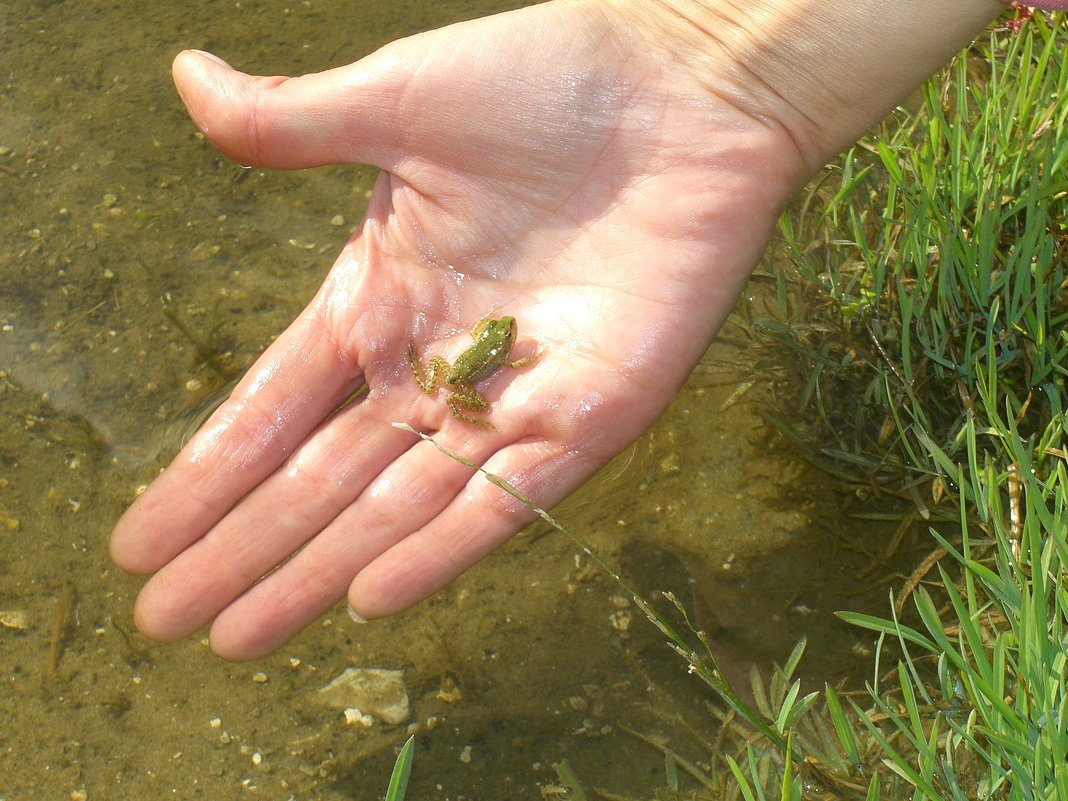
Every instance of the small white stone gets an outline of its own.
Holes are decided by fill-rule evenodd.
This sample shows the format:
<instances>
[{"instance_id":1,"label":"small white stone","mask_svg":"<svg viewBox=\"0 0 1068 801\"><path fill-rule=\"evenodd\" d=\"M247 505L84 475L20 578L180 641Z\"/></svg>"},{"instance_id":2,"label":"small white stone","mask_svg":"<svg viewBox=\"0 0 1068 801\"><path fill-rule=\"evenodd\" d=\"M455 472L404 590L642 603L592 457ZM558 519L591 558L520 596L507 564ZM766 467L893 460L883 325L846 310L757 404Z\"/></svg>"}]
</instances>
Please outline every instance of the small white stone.
<instances>
[{"instance_id":1,"label":"small white stone","mask_svg":"<svg viewBox=\"0 0 1068 801\"><path fill-rule=\"evenodd\" d=\"M348 725L360 724L365 727L369 727L374 725L374 716L362 713L358 708L350 707L344 710L344 714Z\"/></svg>"},{"instance_id":2,"label":"small white stone","mask_svg":"<svg viewBox=\"0 0 1068 801\"><path fill-rule=\"evenodd\" d=\"M17 631L22 631L26 630L30 627L29 616L24 610L9 610L7 611L0 611L0 626Z\"/></svg>"}]
</instances>

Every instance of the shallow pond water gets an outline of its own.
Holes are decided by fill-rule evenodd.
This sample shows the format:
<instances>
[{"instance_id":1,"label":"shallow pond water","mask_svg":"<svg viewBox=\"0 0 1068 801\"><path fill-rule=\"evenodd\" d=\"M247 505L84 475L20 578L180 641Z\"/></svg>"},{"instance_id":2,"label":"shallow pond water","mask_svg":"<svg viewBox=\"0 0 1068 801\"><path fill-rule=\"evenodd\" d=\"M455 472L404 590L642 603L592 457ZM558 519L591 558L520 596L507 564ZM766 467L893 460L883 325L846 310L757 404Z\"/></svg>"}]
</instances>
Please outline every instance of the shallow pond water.
<instances>
[{"instance_id":1,"label":"shallow pond water","mask_svg":"<svg viewBox=\"0 0 1068 801\"><path fill-rule=\"evenodd\" d=\"M117 571L106 558L106 536L139 485L151 479L230 384L309 299L361 215L375 173L358 165L288 173L243 169L214 152L190 123L170 81L169 61L183 47L200 47L260 74L292 74L346 63L399 35L507 8L505 2L200 2L177 4L28 0L0 5L0 611L10 614L0 632L0 801L35 798L375 799L381 797L406 726L363 726L316 702L318 690L349 666L403 669L418 738L410 798L536 798L557 778L551 765L565 758L585 785L636 799L665 788L663 757L626 730L665 737L688 758L704 762L716 728L703 700L714 701L616 587L564 537L535 526L436 596L395 619L357 626L336 609L272 657L242 666L219 662L198 637L170 645L152 644L135 633L129 618L139 581ZM841 513L849 497L821 485L784 450L758 416L769 389L729 329L662 421L642 442L562 507L560 517L646 592L672 589L714 629L722 661L736 676L785 656L803 633L811 638L808 672L830 680L865 667L866 636L833 622L832 611L862 605L853 575L866 558L845 548Z\"/></svg>"}]
</instances>

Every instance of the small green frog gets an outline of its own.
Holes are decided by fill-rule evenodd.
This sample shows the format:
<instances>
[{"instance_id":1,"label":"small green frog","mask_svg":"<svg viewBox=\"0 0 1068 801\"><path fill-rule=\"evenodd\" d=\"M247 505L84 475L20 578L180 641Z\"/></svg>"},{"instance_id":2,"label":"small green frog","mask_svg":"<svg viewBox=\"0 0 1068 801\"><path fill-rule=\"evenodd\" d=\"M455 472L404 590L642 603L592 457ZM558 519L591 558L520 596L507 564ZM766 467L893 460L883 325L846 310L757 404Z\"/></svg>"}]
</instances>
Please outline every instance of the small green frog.
<instances>
[{"instance_id":1,"label":"small green frog","mask_svg":"<svg viewBox=\"0 0 1068 801\"><path fill-rule=\"evenodd\" d=\"M478 321L470 333L475 342L460 354L452 365L440 356L431 357L424 371L413 341L409 346L409 359L416 381L426 394L434 395L443 381L451 389L446 402L454 418L493 430L492 424L486 420L466 413L462 410L485 411L489 406L487 400L474 388L474 384L489 376L503 365L518 368L534 362L540 357L540 353L516 360L509 360L508 356L517 336L517 322L510 315L493 320L489 314Z\"/></svg>"}]
</instances>

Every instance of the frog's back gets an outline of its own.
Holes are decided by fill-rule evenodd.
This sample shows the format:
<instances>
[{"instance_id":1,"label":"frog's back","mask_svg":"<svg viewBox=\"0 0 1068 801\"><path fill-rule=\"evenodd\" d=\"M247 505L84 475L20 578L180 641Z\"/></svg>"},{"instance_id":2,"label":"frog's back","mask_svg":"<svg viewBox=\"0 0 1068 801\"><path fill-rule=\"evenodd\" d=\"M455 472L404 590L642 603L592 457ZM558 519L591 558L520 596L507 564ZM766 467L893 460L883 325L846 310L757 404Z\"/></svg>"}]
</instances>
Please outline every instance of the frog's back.
<instances>
[{"instance_id":1,"label":"frog's back","mask_svg":"<svg viewBox=\"0 0 1068 801\"><path fill-rule=\"evenodd\" d=\"M472 384L476 383L487 377L497 369L507 357L511 343L492 344L480 350L470 349L459 356L446 376L446 381L450 384L456 384L462 381Z\"/></svg>"},{"instance_id":2,"label":"frog's back","mask_svg":"<svg viewBox=\"0 0 1068 801\"><path fill-rule=\"evenodd\" d=\"M492 320L480 327L474 343L456 359L446 377L447 383L454 385L461 383L473 384L487 377L506 361L517 336L517 326L514 318L506 316L498 320Z\"/></svg>"}]
</instances>

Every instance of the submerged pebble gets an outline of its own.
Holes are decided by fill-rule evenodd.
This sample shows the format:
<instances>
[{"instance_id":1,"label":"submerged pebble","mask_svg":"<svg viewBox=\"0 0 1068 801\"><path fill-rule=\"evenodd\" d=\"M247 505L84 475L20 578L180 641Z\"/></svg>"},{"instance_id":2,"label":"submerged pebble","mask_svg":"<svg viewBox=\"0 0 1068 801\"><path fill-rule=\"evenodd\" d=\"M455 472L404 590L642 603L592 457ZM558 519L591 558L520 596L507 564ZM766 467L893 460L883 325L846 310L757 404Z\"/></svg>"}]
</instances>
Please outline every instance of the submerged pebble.
<instances>
[{"instance_id":1,"label":"submerged pebble","mask_svg":"<svg viewBox=\"0 0 1068 801\"><path fill-rule=\"evenodd\" d=\"M348 668L319 691L319 699L327 705L345 711L350 723L359 722L364 725L363 716L370 715L388 724L398 725L407 721L410 716L410 704L403 677L403 670Z\"/></svg>"},{"instance_id":2,"label":"submerged pebble","mask_svg":"<svg viewBox=\"0 0 1068 801\"><path fill-rule=\"evenodd\" d=\"M5 611L0 611L0 626L17 631L24 631L30 629L29 614L21 610L7 610Z\"/></svg>"}]
</instances>

